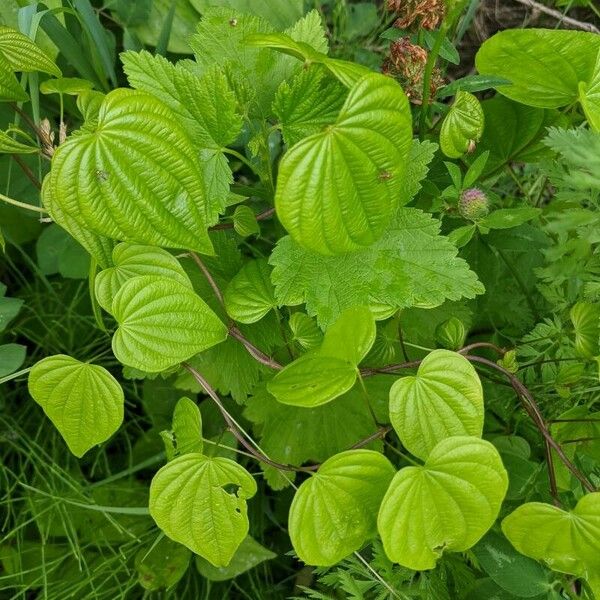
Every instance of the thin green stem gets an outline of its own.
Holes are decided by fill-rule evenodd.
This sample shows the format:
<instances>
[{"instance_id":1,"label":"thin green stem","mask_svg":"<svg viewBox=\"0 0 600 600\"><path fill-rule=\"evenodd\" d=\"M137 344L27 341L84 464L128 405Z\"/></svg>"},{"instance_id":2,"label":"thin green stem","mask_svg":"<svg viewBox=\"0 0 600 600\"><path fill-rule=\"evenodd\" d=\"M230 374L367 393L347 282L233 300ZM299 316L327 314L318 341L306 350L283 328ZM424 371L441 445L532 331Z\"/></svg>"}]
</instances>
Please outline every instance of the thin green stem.
<instances>
[{"instance_id":1,"label":"thin green stem","mask_svg":"<svg viewBox=\"0 0 600 600\"><path fill-rule=\"evenodd\" d=\"M0 200L12 205L25 209L41 213L47 213L47 211L43 208L25 203L11 198L0 193Z\"/></svg>"},{"instance_id":2,"label":"thin green stem","mask_svg":"<svg viewBox=\"0 0 600 600\"><path fill-rule=\"evenodd\" d=\"M431 81L433 73L437 60L440 51L446 34L447 26L442 26L438 32L433 46L429 54L425 68L423 80L423 90L419 124L419 134L420 140L423 140L426 133L429 110L429 104L431 97Z\"/></svg>"},{"instance_id":3,"label":"thin green stem","mask_svg":"<svg viewBox=\"0 0 600 600\"><path fill-rule=\"evenodd\" d=\"M260 174L254 165L243 155L235 150L228 148L223 148L222 151L223 153L228 154L236 158L250 169L260 178Z\"/></svg>"}]
</instances>

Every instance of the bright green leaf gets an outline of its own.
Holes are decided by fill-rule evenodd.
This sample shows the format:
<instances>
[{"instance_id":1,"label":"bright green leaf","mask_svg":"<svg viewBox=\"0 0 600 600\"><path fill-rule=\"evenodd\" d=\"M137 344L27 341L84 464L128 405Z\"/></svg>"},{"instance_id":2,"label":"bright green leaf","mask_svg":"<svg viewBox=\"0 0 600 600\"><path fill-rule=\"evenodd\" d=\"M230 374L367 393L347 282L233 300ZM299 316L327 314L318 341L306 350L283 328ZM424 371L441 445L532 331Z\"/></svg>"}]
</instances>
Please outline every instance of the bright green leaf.
<instances>
[{"instance_id":1,"label":"bright green leaf","mask_svg":"<svg viewBox=\"0 0 600 600\"><path fill-rule=\"evenodd\" d=\"M234 230L241 236L245 238L252 235L256 235L260 233L260 227L254 213L250 207L246 205L241 205L235 208L233 216L233 222Z\"/></svg>"},{"instance_id":2,"label":"bright green leaf","mask_svg":"<svg viewBox=\"0 0 600 600\"><path fill-rule=\"evenodd\" d=\"M508 229L519 226L535 218L541 214L541 210L533 207L521 207L519 208L505 208L497 209L477 222L479 226L489 229Z\"/></svg>"},{"instance_id":3,"label":"bright green leaf","mask_svg":"<svg viewBox=\"0 0 600 600\"><path fill-rule=\"evenodd\" d=\"M390 420L403 445L414 455L425 460L440 441L453 436L482 436L484 413L483 393L481 383L475 369L466 358L459 354L448 350L436 350L427 355L420 365L416 376L401 377L390 389Z\"/></svg>"},{"instance_id":4,"label":"bright green leaf","mask_svg":"<svg viewBox=\"0 0 600 600\"><path fill-rule=\"evenodd\" d=\"M553 570L589 578L600 573L600 491L583 496L572 511L565 511L555 506L538 502L530 502L518 507L502 521L502 530L508 539L519 552L534 559L545 561Z\"/></svg>"},{"instance_id":5,"label":"bright green leaf","mask_svg":"<svg viewBox=\"0 0 600 600\"><path fill-rule=\"evenodd\" d=\"M102 367L82 362L65 355L55 355L44 359L35 364L29 374L28 384L30 394L41 407L56 427L74 455L80 458L92 447L107 440L119 427L123 419L124 407L124 396L120 385L108 371Z\"/></svg>"},{"instance_id":6,"label":"bright green leaf","mask_svg":"<svg viewBox=\"0 0 600 600\"><path fill-rule=\"evenodd\" d=\"M98 302L107 312L111 313L113 300L119 290L126 281L137 276L158 276L176 281L192 289L191 282L177 259L167 251L154 246L145 246L123 242L114 247L112 254L112 262L114 266L103 270L96 275L95 286L95 292Z\"/></svg>"},{"instance_id":7,"label":"bright green leaf","mask_svg":"<svg viewBox=\"0 0 600 600\"><path fill-rule=\"evenodd\" d=\"M93 85L90 81L78 78L64 78L52 79L46 80L40 84L40 92L43 94L51 94L56 93L76 96L83 92L92 90Z\"/></svg>"},{"instance_id":8,"label":"bright green leaf","mask_svg":"<svg viewBox=\"0 0 600 600\"><path fill-rule=\"evenodd\" d=\"M0 26L0 53L10 66L13 71L24 72L32 72L39 71L59 77L63 74L53 61L48 58L45 52L34 43L30 38L16 30L9 27Z\"/></svg>"},{"instance_id":9,"label":"bright green leaf","mask_svg":"<svg viewBox=\"0 0 600 600\"><path fill-rule=\"evenodd\" d=\"M458 436L442 440L432 451L424 466L403 468L395 476L382 502L378 518L378 528L387 556L393 561L414 570L426 570L435 568L437 560L446 552L462 552L472 547L488 530L496 519L508 486L508 477L497 450L489 442L473 437Z\"/></svg>"},{"instance_id":10,"label":"bright green leaf","mask_svg":"<svg viewBox=\"0 0 600 600\"><path fill-rule=\"evenodd\" d=\"M476 97L468 92L459 91L452 106L443 121L440 133L440 146L444 154L451 158L459 158L468 152L471 145L478 142L484 131L484 114L481 105Z\"/></svg>"},{"instance_id":11,"label":"bright green leaf","mask_svg":"<svg viewBox=\"0 0 600 600\"><path fill-rule=\"evenodd\" d=\"M394 475L395 469L383 454L369 450L350 450L331 457L320 466L319 470L299 487L290 508L288 529L293 546L300 559L309 565L332 566L362 546L371 537L376 534L376 519L381 501Z\"/></svg>"},{"instance_id":12,"label":"bright green leaf","mask_svg":"<svg viewBox=\"0 0 600 600\"><path fill-rule=\"evenodd\" d=\"M84 227L99 235L137 243L190 249L209 254L213 251L206 227L215 222L222 207L212 199L207 198L205 182L199 169L197 155L182 124L165 104L145 93L118 88L106 95L100 108L98 120L67 139L54 153L49 185L51 201L64 213Z\"/></svg>"},{"instance_id":13,"label":"bright green leaf","mask_svg":"<svg viewBox=\"0 0 600 600\"><path fill-rule=\"evenodd\" d=\"M580 101L587 119L592 129L596 131L600 131L600 50L599 48L594 69L589 82L580 82Z\"/></svg>"},{"instance_id":14,"label":"bright green leaf","mask_svg":"<svg viewBox=\"0 0 600 600\"><path fill-rule=\"evenodd\" d=\"M296 312L291 315L288 323L293 335L293 339L297 342L306 350L311 350L321 345L323 338L323 334L313 319L304 313L300 312Z\"/></svg>"},{"instance_id":15,"label":"bright green leaf","mask_svg":"<svg viewBox=\"0 0 600 600\"><path fill-rule=\"evenodd\" d=\"M557 108L568 105L579 99L579 82L587 82L591 80L597 55L600 48L600 36L588 32L569 30L531 29L512 29L499 32L483 43L476 56L476 67L481 74L502 77L511 81L513 85L500 85L497 92L526 105L544 108Z\"/></svg>"},{"instance_id":16,"label":"bright green leaf","mask_svg":"<svg viewBox=\"0 0 600 600\"><path fill-rule=\"evenodd\" d=\"M200 411L196 403L186 397L182 397L177 403L173 412L172 429L172 434L174 442L174 456L178 456L190 453L203 453L202 419Z\"/></svg>"},{"instance_id":17,"label":"bright green leaf","mask_svg":"<svg viewBox=\"0 0 600 600\"><path fill-rule=\"evenodd\" d=\"M234 578L268 560L275 559L277 555L266 548L259 543L250 536L247 536L241 543L228 565L220 567L215 567L208 561L199 556L196 557L195 562L197 569L201 575L210 581L225 581Z\"/></svg>"},{"instance_id":18,"label":"bright green leaf","mask_svg":"<svg viewBox=\"0 0 600 600\"><path fill-rule=\"evenodd\" d=\"M31 143L23 143L14 137L15 133L20 135L26 139L29 137L19 130L0 131L0 153L21 154L31 154L39 152L39 148Z\"/></svg>"},{"instance_id":19,"label":"bright green leaf","mask_svg":"<svg viewBox=\"0 0 600 600\"><path fill-rule=\"evenodd\" d=\"M600 354L600 305L584 302L578 302L570 309L570 318L574 328L575 338L575 348L578 354L585 358L592 358Z\"/></svg>"},{"instance_id":20,"label":"bright green leaf","mask_svg":"<svg viewBox=\"0 0 600 600\"><path fill-rule=\"evenodd\" d=\"M29 97L23 88L19 83L8 62L0 52L0 101L26 101Z\"/></svg>"},{"instance_id":21,"label":"bright green leaf","mask_svg":"<svg viewBox=\"0 0 600 600\"><path fill-rule=\"evenodd\" d=\"M189 286L173 279L153 276L138 276L126 281L113 299L112 310L119 326L113 337L112 346L116 357L124 364L146 372L159 372L174 366L200 352L225 340L228 330L205 303Z\"/></svg>"},{"instance_id":22,"label":"bright green leaf","mask_svg":"<svg viewBox=\"0 0 600 600\"><path fill-rule=\"evenodd\" d=\"M280 162L275 201L278 217L295 240L307 249L324 254L337 254L358 249L371 244L380 238L395 210L405 177L405 165L411 145L412 131L408 102L398 83L380 74L368 74L351 89L335 123L325 131L309 136L289 149Z\"/></svg>"},{"instance_id":23,"label":"bright green leaf","mask_svg":"<svg viewBox=\"0 0 600 600\"><path fill-rule=\"evenodd\" d=\"M276 28L281 30L291 26L303 16L303 0L191 0L192 5L201 13L212 7L228 7L241 13L254 15L262 18L268 21Z\"/></svg>"},{"instance_id":24,"label":"bright green leaf","mask_svg":"<svg viewBox=\"0 0 600 600\"><path fill-rule=\"evenodd\" d=\"M270 278L270 267L265 259L258 259L247 262L240 271L231 281L225 291L223 296L225 308L229 316L239 322L248 324L257 322L261 319L271 310L276 307L277 303L275 299L273 287Z\"/></svg>"},{"instance_id":25,"label":"bright green leaf","mask_svg":"<svg viewBox=\"0 0 600 600\"><path fill-rule=\"evenodd\" d=\"M227 566L247 534L249 527L246 500L255 495L257 488L253 477L241 466L229 459L219 457L210 458L197 453L190 453L176 458L158 471L151 482L149 507L151 515L161 529L172 539L184 545L217 567Z\"/></svg>"}]
</instances>

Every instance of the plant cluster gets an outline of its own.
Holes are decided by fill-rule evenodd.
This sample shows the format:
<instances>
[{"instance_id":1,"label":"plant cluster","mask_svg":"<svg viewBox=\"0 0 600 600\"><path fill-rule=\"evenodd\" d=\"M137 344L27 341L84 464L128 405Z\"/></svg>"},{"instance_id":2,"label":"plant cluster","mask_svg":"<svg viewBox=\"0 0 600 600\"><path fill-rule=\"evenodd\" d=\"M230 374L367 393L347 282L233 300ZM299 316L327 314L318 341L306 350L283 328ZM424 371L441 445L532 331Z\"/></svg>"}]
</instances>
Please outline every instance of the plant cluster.
<instances>
[{"instance_id":1,"label":"plant cluster","mask_svg":"<svg viewBox=\"0 0 600 600\"><path fill-rule=\"evenodd\" d=\"M456 46L470 25L476 1L327 2L312 9L299 0L191 0L183 2L113 2L99 8L84 0L22 6L13 26L0 26L0 97L7 126L0 133L3 170L0 219L8 285L0 288L0 357L2 462L0 584L10 598L134 598L149 597L510 599L515 598L600 600L600 279L598 223L600 192L600 35L589 31L534 28L502 30L484 42L475 57L476 73L452 79L452 67L460 63Z\"/></svg>"}]
</instances>

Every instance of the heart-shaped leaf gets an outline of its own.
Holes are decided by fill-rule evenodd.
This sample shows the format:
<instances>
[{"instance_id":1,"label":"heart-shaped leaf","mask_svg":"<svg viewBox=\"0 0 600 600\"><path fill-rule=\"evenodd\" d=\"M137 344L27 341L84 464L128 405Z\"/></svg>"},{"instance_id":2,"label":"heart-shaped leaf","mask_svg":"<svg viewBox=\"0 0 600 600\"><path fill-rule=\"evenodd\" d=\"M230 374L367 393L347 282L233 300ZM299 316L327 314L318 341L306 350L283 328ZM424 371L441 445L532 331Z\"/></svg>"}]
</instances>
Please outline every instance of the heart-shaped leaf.
<instances>
[{"instance_id":1,"label":"heart-shaped leaf","mask_svg":"<svg viewBox=\"0 0 600 600\"><path fill-rule=\"evenodd\" d=\"M537 560L543 560L554 570L584 577L589 579L600 574L600 491L583 496L572 511L565 511L555 506L538 502L531 502L520 506L502 521L502 530L508 539L519 552Z\"/></svg>"},{"instance_id":2,"label":"heart-shaped leaf","mask_svg":"<svg viewBox=\"0 0 600 600\"><path fill-rule=\"evenodd\" d=\"M306 248L324 254L337 254L358 249L371 244L381 236L397 206L404 181L406 162L411 145L411 119L407 100L400 86L390 78L374 73L365 76L352 88L338 116L337 121L322 132L310 136L295 144L284 156L280 163L275 202L277 213L282 223L296 241Z\"/></svg>"},{"instance_id":3,"label":"heart-shaped leaf","mask_svg":"<svg viewBox=\"0 0 600 600\"><path fill-rule=\"evenodd\" d=\"M473 437L458 436L442 440L432 451L424 466L403 468L395 476L382 502L378 518L378 528L387 556L395 562L415 570L433 569L443 552L461 552L470 548L482 537L495 521L508 486L508 477L497 450L489 442Z\"/></svg>"},{"instance_id":4,"label":"heart-shaped leaf","mask_svg":"<svg viewBox=\"0 0 600 600\"><path fill-rule=\"evenodd\" d=\"M148 372L159 372L172 367L198 353L225 340L227 333L226 327L199 296L187 285L176 280L153 276L138 276L126 281L115 296L112 305L113 314L119 325L113 337L112 346L115 355L123 364Z\"/></svg>"},{"instance_id":5,"label":"heart-shaped leaf","mask_svg":"<svg viewBox=\"0 0 600 600\"><path fill-rule=\"evenodd\" d=\"M41 407L56 427L74 455L81 458L91 447L107 440L119 427L123 419L124 409L124 397L122 388L110 373L101 366L84 363L65 355L55 355L44 359L35 364L29 374L28 383L30 394Z\"/></svg>"},{"instance_id":6,"label":"heart-shaped leaf","mask_svg":"<svg viewBox=\"0 0 600 600\"><path fill-rule=\"evenodd\" d=\"M325 334L320 348L302 356L288 365L275 376L268 385L268 390L280 402L297 406L313 407L329 402L352 388L358 374L358 365L371 348L375 340L376 330L374 316L367 307L353 307L345 310L334 324Z\"/></svg>"},{"instance_id":7,"label":"heart-shaped leaf","mask_svg":"<svg viewBox=\"0 0 600 600\"><path fill-rule=\"evenodd\" d=\"M236 550L248 533L249 527L246 500L255 495L257 488L253 477L242 467L233 461L222 457L208 457L198 453L189 453L174 459L157 472L151 483L149 504L150 514L166 535L203 557L218 568L228 565Z\"/></svg>"},{"instance_id":8,"label":"heart-shaped leaf","mask_svg":"<svg viewBox=\"0 0 600 600\"><path fill-rule=\"evenodd\" d=\"M452 436L482 436L484 413L483 393L481 383L475 370L468 360L458 353L446 350L434 350L422 361L416 376L402 377L390 389L390 414L391 422L404 446L414 455L426 460L438 442Z\"/></svg>"},{"instance_id":9,"label":"heart-shaped leaf","mask_svg":"<svg viewBox=\"0 0 600 600\"><path fill-rule=\"evenodd\" d=\"M50 178L50 193L53 203L83 227L103 236L137 243L195 250L209 254L213 252L206 226L215 222L221 206L207 197L205 180L194 147L182 125L173 112L159 100L148 94L132 90L118 89L106 95L101 104L97 120L86 124L77 134L68 138L54 153Z\"/></svg>"},{"instance_id":10,"label":"heart-shaped leaf","mask_svg":"<svg viewBox=\"0 0 600 600\"><path fill-rule=\"evenodd\" d=\"M476 67L481 74L497 76L511 81L513 85L502 85L497 88L498 92L512 99L527 105L545 108L556 108L569 105L579 99L579 82L587 82L591 80L597 54L600 48L600 38L597 34L581 31L538 29L513 29L500 32L488 39L481 47L476 56Z\"/></svg>"},{"instance_id":11,"label":"heart-shaped leaf","mask_svg":"<svg viewBox=\"0 0 600 600\"><path fill-rule=\"evenodd\" d=\"M459 158L469 151L469 147L481 138L484 128L484 115L482 107L477 98L468 92L459 91L452 106L443 121L440 133L440 146L445 155L451 158Z\"/></svg>"},{"instance_id":12,"label":"heart-shaped leaf","mask_svg":"<svg viewBox=\"0 0 600 600\"><path fill-rule=\"evenodd\" d=\"M254 323L260 320L271 310L277 306L274 293L274 289L270 277L270 268L266 259L258 259L246 263L230 282L224 294L224 302L227 313L236 321L247 324Z\"/></svg>"},{"instance_id":13,"label":"heart-shaped leaf","mask_svg":"<svg viewBox=\"0 0 600 600\"><path fill-rule=\"evenodd\" d=\"M168 460L172 460L177 456L190 453L203 453L202 420L200 410L194 401L186 397L182 397L177 403L173 412L172 427L171 431L162 431L161 436L165 444L165 448Z\"/></svg>"},{"instance_id":14,"label":"heart-shaped leaf","mask_svg":"<svg viewBox=\"0 0 600 600\"><path fill-rule=\"evenodd\" d=\"M175 257L165 250L154 246L146 246L124 242L114 247L112 254L112 261L114 266L104 270L97 274L95 284L95 293L99 304L108 312L112 312L112 301L123 284L129 279L136 276L153 275L173 279L191 288L191 283L183 268Z\"/></svg>"},{"instance_id":15,"label":"heart-shaped leaf","mask_svg":"<svg viewBox=\"0 0 600 600\"><path fill-rule=\"evenodd\" d=\"M376 531L376 516L382 499L395 472L390 462L380 453L369 450L352 450L332 456L322 464L317 473L305 481L299 488L290 507L289 522L289 531L293 546L300 559L309 565L326 566L333 565L361 547Z\"/></svg>"}]
</instances>

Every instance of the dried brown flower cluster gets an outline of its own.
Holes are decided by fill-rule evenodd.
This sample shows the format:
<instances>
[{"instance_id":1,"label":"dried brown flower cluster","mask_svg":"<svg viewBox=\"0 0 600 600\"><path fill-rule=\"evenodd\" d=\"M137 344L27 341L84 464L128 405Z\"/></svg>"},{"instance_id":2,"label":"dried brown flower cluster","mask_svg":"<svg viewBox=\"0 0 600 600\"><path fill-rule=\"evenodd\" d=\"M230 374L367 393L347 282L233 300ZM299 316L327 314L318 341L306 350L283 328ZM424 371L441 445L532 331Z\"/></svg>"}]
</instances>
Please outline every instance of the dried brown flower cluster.
<instances>
[{"instance_id":1,"label":"dried brown flower cluster","mask_svg":"<svg viewBox=\"0 0 600 600\"><path fill-rule=\"evenodd\" d=\"M404 37L393 42L390 47L390 55L385 61L382 68L383 73L394 77L400 82L407 96L412 103L419 104L422 100L425 68L428 56L428 52L423 48L412 43L408 37ZM437 90L444 83L439 70L435 68L431 78L430 89L431 97L434 97Z\"/></svg>"},{"instance_id":2,"label":"dried brown flower cluster","mask_svg":"<svg viewBox=\"0 0 600 600\"><path fill-rule=\"evenodd\" d=\"M394 12L399 14L398 18L395 22L393 26L402 29L407 29L416 23L419 27L430 30L435 29L440 23L444 17L445 13L445 5L444 0L387 0L387 7L390 12Z\"/></svg>"}]
</instances>

